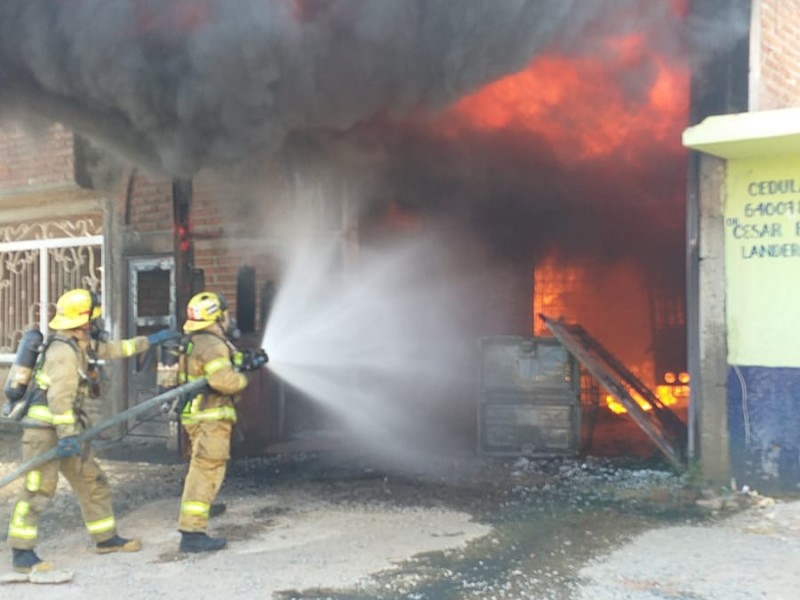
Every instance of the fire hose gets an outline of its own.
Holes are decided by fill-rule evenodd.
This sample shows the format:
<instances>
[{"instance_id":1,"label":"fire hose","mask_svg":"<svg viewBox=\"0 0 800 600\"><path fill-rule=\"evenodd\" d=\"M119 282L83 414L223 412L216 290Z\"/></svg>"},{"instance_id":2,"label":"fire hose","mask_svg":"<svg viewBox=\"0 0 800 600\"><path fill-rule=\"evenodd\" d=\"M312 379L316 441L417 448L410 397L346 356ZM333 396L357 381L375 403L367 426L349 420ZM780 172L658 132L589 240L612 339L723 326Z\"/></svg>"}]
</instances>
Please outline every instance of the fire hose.
<instances>
[{"instance_id":1,"label":"fire hose","mask_svg":"<svg viewBox=\"0 0 800 600\"><path fill-rule=\"evenodd\" d=\"M171 389L121 412L106 420L78 434L76 439L80 443L92 439L102 432L129 419L156 407L160 407L165 404L183 396L188 396L198 391L207 385L207 379L201 378ZM10 473L0 479L0 490L4 487L29 471L57 457L56 448L54 447L32 458L18 467Z\"/></svg>"}]
</instances>

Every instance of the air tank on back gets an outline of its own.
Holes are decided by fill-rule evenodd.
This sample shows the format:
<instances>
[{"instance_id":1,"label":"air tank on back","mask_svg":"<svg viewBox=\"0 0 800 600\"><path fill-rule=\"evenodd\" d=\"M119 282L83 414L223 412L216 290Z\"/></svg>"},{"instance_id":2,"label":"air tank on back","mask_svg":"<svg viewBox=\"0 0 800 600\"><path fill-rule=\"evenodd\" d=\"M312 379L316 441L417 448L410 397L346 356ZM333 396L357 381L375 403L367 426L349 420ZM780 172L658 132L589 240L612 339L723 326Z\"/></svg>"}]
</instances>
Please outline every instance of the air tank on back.
<instances>
[{"instance_id":1,"label":"air tank on back","mask_svg":"<svg viewBox=\"0 0 800 600\"><path fill-rule=\"evenodd\" d=\"M29 385L42 347L43 337L39 329L30 329L23 334L20 340L16 354L5 382L4 391L7 400L2 409L2 416L7 417L11 414L16 403L22 400Z\"/></svg>"}]
</instances>

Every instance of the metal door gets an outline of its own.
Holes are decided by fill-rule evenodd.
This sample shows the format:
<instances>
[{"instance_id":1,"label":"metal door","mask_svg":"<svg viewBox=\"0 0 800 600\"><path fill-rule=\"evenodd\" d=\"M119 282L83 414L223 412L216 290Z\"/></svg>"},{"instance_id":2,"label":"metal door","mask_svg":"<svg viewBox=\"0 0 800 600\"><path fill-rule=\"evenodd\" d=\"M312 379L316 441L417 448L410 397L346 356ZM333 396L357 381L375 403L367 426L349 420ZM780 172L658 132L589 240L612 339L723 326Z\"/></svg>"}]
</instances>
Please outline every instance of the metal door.
<instances>
[{"instance_id":1,"label":"metal door","mask_svg":"<svg viewBox=\"0 0 800 600\"><path fill-rule=\"evenodd\" d=\"M176 294L174 261L171 255L159 256L135 257L128 259L129 303L127 337L146 335L162 329L175 327L175 312ZM133 406L158 394L156 375L157 355L154 350L128 361L127 380L127 391L128 405ZM169 420L160 414L143 416L140 420L129 424L129 434L136 435L170 438Z\"/></svg>"}]
</instances>

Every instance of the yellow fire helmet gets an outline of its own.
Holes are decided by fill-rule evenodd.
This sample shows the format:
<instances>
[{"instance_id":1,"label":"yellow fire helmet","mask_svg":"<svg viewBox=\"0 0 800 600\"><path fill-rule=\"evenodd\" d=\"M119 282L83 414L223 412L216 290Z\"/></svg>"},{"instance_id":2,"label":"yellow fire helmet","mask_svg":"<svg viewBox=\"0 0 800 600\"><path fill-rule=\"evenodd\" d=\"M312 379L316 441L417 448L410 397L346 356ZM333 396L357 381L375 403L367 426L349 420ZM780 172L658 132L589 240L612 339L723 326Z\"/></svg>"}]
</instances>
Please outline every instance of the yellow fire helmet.
<instances>
[{"instance_id":1,"label":"yellow fire helmet","mask_svg":"<svg viewBox=\"0 0 800 600\"><path fill-rule=\"evenodd\" d=\"M186 333L204 329L225 318L227 314L228 307L223 295L212 292L204 291L193 296L188 303L187 308L187 319L182 327Z\"/></svg>"},{"instance_id":2,"label":"yellow fire helmet","mask_svg":"<svg viewBox=\"0 0 800 600\"><path fill-rule=\"evenodd\" d=\"M54 330L67 330L79 327L101 316L101 305L98 297L94 292L84 289L73 289L62 294L57 301L55 315L49 323L49 327Z\"/></svg>"}]
</instances>

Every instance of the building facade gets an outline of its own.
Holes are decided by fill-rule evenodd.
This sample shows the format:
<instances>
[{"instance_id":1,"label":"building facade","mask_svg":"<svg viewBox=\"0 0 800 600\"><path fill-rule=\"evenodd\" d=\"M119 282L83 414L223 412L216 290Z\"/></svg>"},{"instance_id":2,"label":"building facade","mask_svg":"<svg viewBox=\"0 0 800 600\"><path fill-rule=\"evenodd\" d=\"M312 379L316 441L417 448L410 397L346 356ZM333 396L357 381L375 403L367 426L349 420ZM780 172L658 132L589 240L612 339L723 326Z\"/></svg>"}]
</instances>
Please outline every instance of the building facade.
<instances>
[{"instance_id":1,"label":"building facade","mask_svg":"<svg viewBox=\"0 0 800 600\"><path fill-rule=\"evenodd\" d=\"M794 299L796 294L797 202L800 198L800 140L798 136L800 95L800 3L796 0L755 0L751 6L751 27L746 52L727 56L728 77L717 79L727 84L728 93L699 114L683 136L685 146L696 151L692 158L696 175L689 188L689 277L695 277L688 301L697 316L689 333L695 344L690 353L695 454L707 479L718 484L738 484L763 489L796 490L800 482L799 440L800 410L800 358L795 341Z\"/></svg>"},{"instance_id":2,"label":"building facade","mask_svg":"<svg viewBox=\"0 0 800 600\"><path fill-rule=\"evenodd\" d=\"M357 251L359 233L346 181L336 178L339 170L317 164L299 164L290 154L264 161L260 175L244 185L234 177L223 179L204 173L187 182L116 165L98 168L97 150L59 124L32 136L9 124L0 133L0 376L25 328L45 325L60 292L73 287L89 287L103 292L106 321L115 338L143 334L165 326L179 327L188 295L204 287L225 294L245 333L244 343L259 345L274 282L281 280L281 255L291 241L293 216L302 211L313 213L322 234L342 241L344 262ZM756 264L792 265L791 260L767 261L756 254L745 259L728 253L740 244L735 223L749 218L747 235L755 235L761 217L742 217L753 182L794 182L792 148L781 145L780 168L760 164L730 163L764 157L759 141L744 156L729 156L730 150L703 151L713 134L739 148L728 127L709 126L685 143L701 151L692 155L687 198L687 337L692 396L689 409L690 451L711 481L727 483L737 473L791 482L798 458L789 433L764 424L755 414L769 415L783 424L793 423L794 358L788 338L774 343L756 337L767 329L740 327L762 290L783 298L791 291L776 282L791 279L790 271L770 271L770 283L762 282ZM691 125L699 127L712 115L770 112L800 106L800 0L691 0L690 9L747 18L749 32L709 63L694 66ZM109 370L109 401L102 410L112 413L152 396L156 390L154 369L133 361L123 369ZM764 312L778 323L790 320L787 307L781 303ZM131 424L134 430L162 435L165 424ZM759 139L774 149L779 132L761 131ZM782 193L768 201L789 202L794 191L784 183ZM272 415L282 400L274 399L257 410ZM788 236L792 224L780 221L776 230ZM752 182L742 174L748 169L760 173ZM776 215L762 215L768 229ZM740 286L750 290L745 299Z\"/></svg>"}]
</instances>

